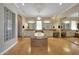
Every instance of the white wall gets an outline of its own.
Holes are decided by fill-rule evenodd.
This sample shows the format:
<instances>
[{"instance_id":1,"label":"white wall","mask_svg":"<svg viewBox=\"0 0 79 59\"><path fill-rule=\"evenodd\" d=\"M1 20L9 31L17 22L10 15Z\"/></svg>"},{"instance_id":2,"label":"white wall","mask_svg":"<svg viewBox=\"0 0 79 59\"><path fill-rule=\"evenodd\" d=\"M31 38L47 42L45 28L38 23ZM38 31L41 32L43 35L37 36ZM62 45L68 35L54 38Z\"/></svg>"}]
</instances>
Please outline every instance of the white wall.
<instances>
[{"instance_id":1,"label":"white wall","mask_svg":"<svg viewBox=\"0 0 79 59\"><path fill-rule=\"evenodd\" d=\"M3 49L4 39L4 23L3 25L4 21L3 14L4 16L3 11L4 13L3 9L3 5L1 3L0 6L0 52L3 51L4 47Z\"/></svg>"},{"instance_id":2,"label":"white wall","mask_svg":"<svg viewBox=\"0 0 79 59\"><path fill-rule=\"evenodd\" d=\"M0 4L0 54L10 47L12 45L16 43L17 39L17 13L11 5L12 4ZM16 17L15 22L16 20L15 27L15 37L12 39L8 41L4 42L4 7L6 7L16 14Z\"/></svg>"},{"instance_id":3,"label":"white wall","mask_svg":"<svg viewBox=\"0 0 79 59\"><path fill-rule=\"evenodd\" d=\"M54 23L53 26L55 26L55 29L60 29L57 27L61 24L58 22Z\"/></svg>"}]
</instances>

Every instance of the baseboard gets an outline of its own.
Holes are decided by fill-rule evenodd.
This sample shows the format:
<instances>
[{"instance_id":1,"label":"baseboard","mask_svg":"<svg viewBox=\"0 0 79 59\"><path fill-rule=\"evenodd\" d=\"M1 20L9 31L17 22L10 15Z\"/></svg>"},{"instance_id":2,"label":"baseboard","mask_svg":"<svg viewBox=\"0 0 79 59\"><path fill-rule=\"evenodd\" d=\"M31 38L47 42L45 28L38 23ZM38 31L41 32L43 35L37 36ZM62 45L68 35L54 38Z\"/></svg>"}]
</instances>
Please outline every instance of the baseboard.
<instances>
[{"instance_id":1,"label":"baseboard","mask_svg":"<svg viewBox=\"0 0 79 59\"><path fill-rule=\"evenodd\" d=\"M8 48L2 52L1 51L0 55L2 55L8 51L17 44L17 40L15 43Z\"/></svg>"}]
</instances>

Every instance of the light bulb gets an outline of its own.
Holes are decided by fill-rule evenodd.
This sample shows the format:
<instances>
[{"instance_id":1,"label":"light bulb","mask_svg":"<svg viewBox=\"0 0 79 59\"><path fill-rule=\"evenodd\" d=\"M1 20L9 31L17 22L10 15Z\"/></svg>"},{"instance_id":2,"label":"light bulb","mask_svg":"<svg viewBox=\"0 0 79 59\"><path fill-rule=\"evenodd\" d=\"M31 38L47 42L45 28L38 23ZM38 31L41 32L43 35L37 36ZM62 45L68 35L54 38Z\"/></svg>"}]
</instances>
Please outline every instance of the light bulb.
<instances>
[{"instance_id":1,"label":"light bulb","mask_svg":"<svg viewBox=\"0 0 79 59\"><path fill-rule=\"evenodd\" d=\"M37 20L40 20L41 18L42 17L37 17Z\"/></svg>"},{"instance_id":2,"label":"light bulb","mask_svg":"<svg viewBox=\"0 0 79 59\"><path fill-rule=\"evenodd\" d=\"M21 4L24 6L24 3Z\"/></svg>"},{"instance_id":3,"label":"light bulb","mask_svg":"<svg viewBox=\"0 0 79 59\"><path fill-rule=\"evenodd\" d=\"M59 3L60 7L62 4L63 3Z\"/></svg>"}]
</instances>

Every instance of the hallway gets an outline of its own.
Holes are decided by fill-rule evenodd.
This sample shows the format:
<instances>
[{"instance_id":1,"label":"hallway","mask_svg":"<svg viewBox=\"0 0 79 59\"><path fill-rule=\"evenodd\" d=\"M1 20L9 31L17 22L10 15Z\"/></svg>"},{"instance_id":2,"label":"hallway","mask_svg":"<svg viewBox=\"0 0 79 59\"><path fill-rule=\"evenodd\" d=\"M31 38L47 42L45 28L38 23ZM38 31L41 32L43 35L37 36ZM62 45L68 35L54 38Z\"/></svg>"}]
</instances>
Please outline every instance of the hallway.
<instances>
[{"instance_id":1,"label":"hallway","mask_svg":"<svg viewBox=\"0 0 79 59\"><path fill-rule=\"evenodd\" d=\"M20 38L17 40L19 40L17 44L15 45L17 46L15 46L10 50L6 53L4 54L7 55L78 55L79 53L79 42L78 38L48 38L48 46L46 50L46 47L31 47L31 39L30 38L26 38L22 39ZM73 41L74 41L74 42L73 43Z\"/></svg>"}]
</instances>

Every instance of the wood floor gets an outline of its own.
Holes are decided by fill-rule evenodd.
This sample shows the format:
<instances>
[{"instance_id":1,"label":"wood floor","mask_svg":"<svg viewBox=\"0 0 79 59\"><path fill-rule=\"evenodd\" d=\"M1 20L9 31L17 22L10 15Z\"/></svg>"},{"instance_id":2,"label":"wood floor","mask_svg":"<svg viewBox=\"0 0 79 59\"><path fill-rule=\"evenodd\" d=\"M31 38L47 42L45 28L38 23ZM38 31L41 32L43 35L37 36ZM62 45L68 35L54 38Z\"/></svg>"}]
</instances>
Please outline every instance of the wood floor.
<instances>
[{"instance_id":1,"label":"wood floor","mask_svg":"<svg viewBox=\"0 0 79 59\"><path fill-rule=\"evenodd\" d=\"M43 47L31 47L31 39L29 38L23 38L25 39L20 40L22 39L18 39L18 43L15 45L17 46L15 46L10 50L6 53L3 55L79 55L79 38L48 38L48 46L46 47L47 46Z\"/></svg>"}]
</instances>

